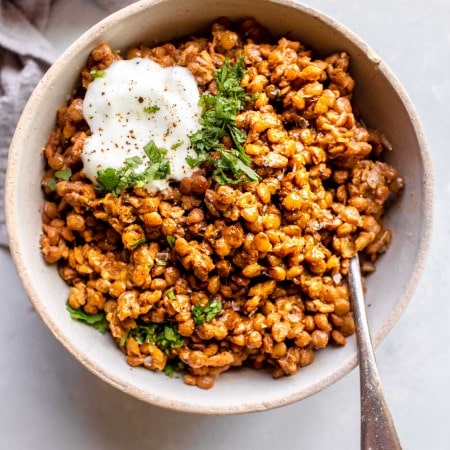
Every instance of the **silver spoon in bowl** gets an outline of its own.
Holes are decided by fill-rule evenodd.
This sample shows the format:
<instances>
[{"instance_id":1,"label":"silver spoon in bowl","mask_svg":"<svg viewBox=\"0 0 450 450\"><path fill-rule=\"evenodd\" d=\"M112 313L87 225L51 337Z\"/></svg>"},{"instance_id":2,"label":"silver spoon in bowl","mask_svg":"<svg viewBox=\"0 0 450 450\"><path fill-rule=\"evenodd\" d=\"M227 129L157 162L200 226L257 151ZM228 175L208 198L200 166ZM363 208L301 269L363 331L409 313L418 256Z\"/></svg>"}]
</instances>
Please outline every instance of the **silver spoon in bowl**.
<instances>
[{"instance_id":1,"label":"silver spoon in bowl","mask_svg":"<svg viewBox=\"0 0 450 450\"><path fill-rule=\"evenodd\" d=\"M401 450L401 446L391 414L385 398L379 373L377 367L370 334L366 315L358 254L350 260L349 273L349 283L356 329L356 335L358 351L360 373L361 417L361 448L365 450Z\"/></svg>"}]
</instances>

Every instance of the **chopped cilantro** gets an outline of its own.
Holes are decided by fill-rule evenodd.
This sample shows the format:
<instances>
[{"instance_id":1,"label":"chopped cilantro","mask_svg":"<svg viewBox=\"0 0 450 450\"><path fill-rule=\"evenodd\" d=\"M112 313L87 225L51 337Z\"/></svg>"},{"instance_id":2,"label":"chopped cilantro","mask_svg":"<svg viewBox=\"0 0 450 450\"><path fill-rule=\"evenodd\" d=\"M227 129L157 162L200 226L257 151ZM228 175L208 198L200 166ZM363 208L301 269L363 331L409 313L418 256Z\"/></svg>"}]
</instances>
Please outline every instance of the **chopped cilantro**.
<instances>
[{"instance_id":1,"label":"chopped cilantro","mask_svg":"<svg viewBox=\"0 0 450 450\"><path fill-rule=\"evenodd\" d=\"M48 188L52 191L55 191L56 187L56 182L55 178L50 178L48 182L47 183Z\"/></svg>"},{"instance_id":2,"label":"chopped cilantro","mask_svg":"<svg viewBox=\"0 0 450 450\"><path fill-rule=\"evenodd\" d=\"M144 152L152 163L139 173L134 170L143 164L142 160L139 156L130 157L125 160L125 165L118 169L108 168L97 172L97 183L96 190L101 193L111 192L116 198L126 188L134 186L141 188L146 184L152 181L164 179L170 174L170 167L169 162L165 157L167 151L157 147L152 139L144 148Z\"/></svg>"},{"instance_id":3,"label":"chopped cilantro","mask_svg":"<svg viewBox=\"0 0 450 450\"><path fill-rule=\"evenodd\" d=\"M136 340L139 345L143 344L145 342L149 343L154 341L154 336L157 328L157 324L152 324L150 325L139 325L135 328L129 332L128 337L132 337Z\"/></svg>"},{"instance_id":4,"label":"chopped cilantro","mask_svg":"<svg viewBox=\"0 0 450 450\"><path fill-rule=\"evenodd\" d=\"M56 191L56 186L57 180L55 179L65 180L63 181L68 181L72 175L72 172L70 168L66 168L55 172L54 177L50 178L47 183L47 187L52 191Z\"/></svg>"},{"instance_id":5,"label":"chopped cilantro","mask_svg":"<svg viewBox=\"0 0 450 450\"><path fill-rule=\"evenodd\" d=\"M219 300L214 300L209 302L205 307L198 305L194 305L192 309L191 315L196 325L202 325L205 321L208 322L212 321L215 316L222 310L222 304Z\"/></svg>"},{"instance_id":6,"label":"chopped cilantro","mask_svg":"<svg viewBox=\"0 0 450 450\"><path fill-rule=\"evenodd\" d=\"M172 349L176 349L182 347L184 344L184 339L178 332L176 324L168 322L162 324L140 325L129 332L129 336L134 338L140 346L142 343L153 343L168 355L170 355Z\"/></svg>"},{"instance_id":7,"label":"chopped cilantro","mask_svg":"<svg viewBox=\"0 0 450 450\"><path fill-rule=\"evenodd\" d=\"M133 249L137 247L141 244L146 242L148 240L144 237L141 238L132 243L127 245L129 249L130 248Z\"/></svg>"},{"instance_id":8,"label":"chopped cilantro","mask_svg":"<svg viewBox=\"0 0 450 450\"><path fill-rule=\"evenodd\" d=\"M185 367L185 365L182 361L177 358L166 363L164 370L164 373L168 376L172 377L173 376L175 372L180 372L184 371Z\"/></svg>"},{"instance_id":9,"label":"chopped cilantro","mask_svg":"<svg viewBox=\"0 0 450 450\"><path fill-rule=\"evenodd\" d=\"M170 148L171 150L175 150L181 146L181 144L182 146L184 142L182 141L178 141L177 143L173 144Z\"/></svg>"},{"instance_id":10,"label":"chopped cilantro","mask_svg":"<svg viewBox=\"0 0 450 450\"><path fill-rule=\"evenodd\" d=\"M164 149L157 146L155 142L152 139L149 143L144 146L144 151L147 156L153 164L158 164L164 161L164 159L167 154L167 150Z\"/></svg>"},{"instance_id":11,"label":"chopped cilantro","mask_svg":"<svg viewBox=\"0 0 450 450\"><path fill-rule=\"evenodd\" d=\"M215 74L215 78L220 92L227 97L234 97L244 101L246 100L247 96L245 89L240 86L241 80L245 74L244 65L244 56L242 55L235 65L231 66L229 59L225 59L224 63L220 69Z\"/></svg>"},{"instance_id":12,"label":"chopped cilantro","mask_svg":"<svg viewBox=\"0 0 450 450\"><path fill-rule=\"evenodd\" d=\"M67 169L60 170L55 172L55 177L59 179L61 179L65 181L68 181L72 175L72 172L70 168L65 168Z\"/></svg>"},{"instance_id":13,"label":"chopped cilantro","mask_svg":"<svg viewBox=\"0 0 450 450\"><path fill-rule=\"evenodd\" d=\"M244 174L248 180L254 180L253 176L255 173L247 163L248 155L243 155L238 151L233 149L229 151L223 149L219 149L218 152L221 157L217 162L214 174L216 181L220 184L235 184L241 182L241 179L230 178L226 173L235 173Z\"/></svg>"},{"instance_id":14,"label":"chopped cilantro","mask_svg":"<svg viewBox=\"0 0 450 450\"><path fill-rule=\"evenodd\" d=\"M106 72L103 70L92 70L91 69L90 74L93 78L102 78L106 76Z\"/></svg>"},{"instance_id":15,"label":"chopped cilantro","mask_svg":"<svg viewBox=\"0 0 450 450\"><path fill-rule=\"evenodd\" d=\"M176 296L173 288L174 287L169 288L166 292L167 297L171 300L175 300Z\"/></svg>"},{"instance_id":16,"label":"chopped cilantro","mask_svg":"<svg viewBox=\"0 0 450 450\"><path fill-rule=\"evenodd\" d=\"M72 308L69 304L66 304L66 308L69 312L72 319L79 321L85 322L87 324L92 326L102 333L105 333L108 328L109 328L109 324L105 316L105 312L100 312L96 314L88 314L80 309L76 309Z\"/></svg>"},{"instance_id":17,"label":"chopped cilantro","mask_svg":"<svg viewBox=\"0 0 450 450\"><path fill-rule=\"evenodd\" d=\"M172 377L174 375L175 371L174 367L171 364L167 363L166 364L163 370L166 375Z\"/></svg>"},{"instance_id":18,"label":"chopped cilantro","mask_svg":"<svg viewBox=\"0 0 450 450\"><path fill-rule=\"evenodd\" d=\"M167 236L166 238L168 243L170 246L171 248L174 245L175 241L176 240L174 236Z\"/></svg>"},{"instance_id":19,"label":"chopped cilantro","mask_svg":"<svg viewBox=\"0 0 450 450\"><path fill-rule=\"evenodd\" d=\"M159 106L155 105L150 105L152 106L145 107L144 110L145 113L150 113L148 114L154 113L160 110L161 108Z\"/></svg>"},{"instance_id":20,"label":"chopped cilantro","mask_svg":"<svg viewBox=\"0 0 450 450\"><path fill-rule=\"evenodd\" d=\"M155 343L160 349L164 351L168 354L170 354L171 349L176 349L182 347L184 344L184 338L178 333L177 324L168 324L164 325L164 330L159 333L156 338Z\"/></svg>"},{"instance_id":21,"label":"chopped cilantro","mask_svg":"<svg viewBox=\"0 0 450 450\"><path fill-rule=\"evenodd\" d=\"M242 56L233 67L227 58L221 68L214 73L219 92L215 95L201 95L200 104L202 111L200 122L201 128L189 137L192 146L196 153L196 157L189 157L185 159L191 167L197 167L208 161L216 168L212 176L219 184L232 183L238 183L261 180L259 176L251 167L251 160L246 153L243 145L246 139L246 133L236 126L236 116L244 107L247 102L252 99L240 85L241 80L244 74L244 60ZM235 148L230 150L225 149L221 141L224 136L229 136L233 142ZM218 153L219 159L215 158L211 153Z\"/></svg>"},{"instance_id":22,"label":"chopped cilantro","mask_svg":"<svg viewBox=\"0 0 450 450\"><path fill-rule=\"evenodd\" d=\"M124 347L128 338L129 334L129 331L127 331L121 338L119 344L120 347Z\"/></svg>"}]
</instances>

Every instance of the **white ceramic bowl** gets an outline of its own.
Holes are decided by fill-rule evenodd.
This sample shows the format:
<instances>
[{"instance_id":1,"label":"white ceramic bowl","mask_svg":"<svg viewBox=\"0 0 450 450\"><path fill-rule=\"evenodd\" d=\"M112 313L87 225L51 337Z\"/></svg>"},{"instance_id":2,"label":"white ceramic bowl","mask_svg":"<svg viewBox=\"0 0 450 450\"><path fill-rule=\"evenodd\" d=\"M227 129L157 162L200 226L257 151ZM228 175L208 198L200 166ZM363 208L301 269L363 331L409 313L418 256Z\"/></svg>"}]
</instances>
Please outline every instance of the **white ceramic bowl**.
<instances>
[{"instance_id":1,"label":"white ceramic bowl","mask_svg":"<svg viewBox=\"0 0 450 450\"><path fill-rule=\"evenodd\" d=\"M9 153L6 202L11 252L26 291L37 311L58 340L86 367L101 378L121 390L150 403L177 410L206 413L238 413L263 410L288 404L312 395L341 378L355 367L357 351L354 337L344 347L323 350L317 353L315 362L294 376L275 380L265 372L244 369L223 374L212 390L205 391L187 386L180 380L127 365L122 354L109 337L71 319L65 308L68 288L58 275L55 267L46 265L40 253L41 211L43 200L40 186L43 169L42 149L55 123L55 111L67 99L91 50L101 42L108 42L112 48L124 49L142 41L150 43L169 39L199 30L221 15L233 18L253 17L276 34L293 36L325 56L337 50L346 50L351 56L351 71L357 83L355 100L367 124L386 133L395 150L388 155L388 161L399 169L406 182L406 189L399 203L387 213L385 224L395 232L391 248L379 261L376 272L367 279L367 302L371 304L368 314L374 342L378 344L396 322L410 300L423 267L431 232L433 183L430 163L424 139L416 114L404 90L381 59L361 40L342 25L313 9L289 0L147 0L132 5L112 15L95 26L76 41L49 70L32 95L19 122Z\"/></svg>"}]
</instances>

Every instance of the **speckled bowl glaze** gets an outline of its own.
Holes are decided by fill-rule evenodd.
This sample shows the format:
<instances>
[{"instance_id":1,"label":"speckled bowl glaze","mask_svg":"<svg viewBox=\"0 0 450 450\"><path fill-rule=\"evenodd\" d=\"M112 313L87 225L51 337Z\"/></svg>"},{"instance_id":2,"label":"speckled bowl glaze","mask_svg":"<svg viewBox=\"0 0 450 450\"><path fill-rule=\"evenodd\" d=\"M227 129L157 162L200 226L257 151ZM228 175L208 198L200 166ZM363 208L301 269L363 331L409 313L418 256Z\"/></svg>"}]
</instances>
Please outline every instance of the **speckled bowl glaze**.
<instances>
[{"instance_id":1,"label":"speckled bowl glaze","mask_svg":"<svg viewBox=\"0 0 450 450\"><path fill-rule=\"evenodd\" d=\"M346 50L351 56L351 71L357 83L355 101L367 125L383 130L395 148L388 155L388 161L399 169L406 182L406 189L401 198L389 211L385 219L386 225L393 230L394 239L387 253L380 258L376 272L367 278L368 317L375 346L383 339L396 322L408 304L420 277L431 237L433 177L425 140L415 111L402 87L383 61L359 38L336 21L311 8L290 0L146 0L134 4L106 18L80 37L53 65L34 91L22 115L10 148L6 190L7 221L11 252L24 287L35 308L54 335L81 364L110 384L127 393L152 404L180 411L214 414L240 413L265 410L298 401L319 391L337 381L357 365L356 339L350 338L347 346L319 351L313 364L300 370L296 375L275 380L266 372L245 369L232 371L221 376L213 389L206 391L187 386L179 379L128 366L111 338L71 319L65 308L68 288L58 275L55 267L46 265L40 253L41 211L43 200L40 186L43 169L42 149L55 123L55 111L68 97L91 50L101 42L108 42L112 48L124 49L142 41L149 43L167 40L200 30L219 16L235 18L253 17L276 35L286 35L297 38L323 56L338 50Z\"/></svg>"}]
</instances>

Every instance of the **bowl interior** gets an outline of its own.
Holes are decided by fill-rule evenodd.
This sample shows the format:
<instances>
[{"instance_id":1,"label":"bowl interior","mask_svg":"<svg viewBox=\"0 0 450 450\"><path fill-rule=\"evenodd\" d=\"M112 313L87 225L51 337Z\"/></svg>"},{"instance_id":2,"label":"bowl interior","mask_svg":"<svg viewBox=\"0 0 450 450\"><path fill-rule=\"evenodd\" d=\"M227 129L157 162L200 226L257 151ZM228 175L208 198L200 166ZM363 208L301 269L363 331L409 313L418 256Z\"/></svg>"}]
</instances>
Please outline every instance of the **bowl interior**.
<instances>
[{"instance_id":1,"label":"bowl interior","mask_svg":"<svg viewBox=\"0 0 450 450\"><path fill-rule=\"evenodd\" d=\"M253 17L276 35L293 36L323 55L339 50L346 50L351 56L351 70L357 84L355 99L365 121L370 127L379 128L387 135L394 148L387 161L397 167L406 181L406 191L386 216L385 224L395 231L393 242L387 253L379 261L376 272L367 279L368 316L374 342L378 344L394 324L410 299L421 271L430 237L432 176L423 137L413 109L403 90L384 63L362 42L344 27L313 9L285 0L209 0L206 8L204 0L156 0L137 3L109 17L89 31L67 50L39 84L24 111L11 146L7 178L7 217L11 249L18 271L29 297L47 325L68 350L92 371L116 387L151 403L179 410L208 413L231 413L261 410L283 405L309 396L337 380L350 371L356 365L356 345L352 337L344 348L322 350L316 354L316 361L293 376L274 381L267 373L245 370L230 372L220 377L213 390L204 391L186 386L183 382L139 368L130 368L109 337L71 320L65 309L68 288L57 274L56 269L45 264L39 250L42 199L40 184L43 168L42 149L55 122L55 112L72 90L91 50L102 41L122 50L141 41L148 43L167 40L202 29L220 15L234 18Z\"/></svg>"}]
</instances>

